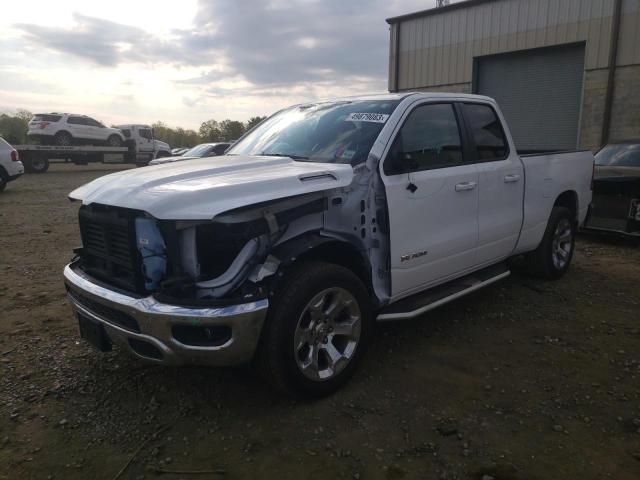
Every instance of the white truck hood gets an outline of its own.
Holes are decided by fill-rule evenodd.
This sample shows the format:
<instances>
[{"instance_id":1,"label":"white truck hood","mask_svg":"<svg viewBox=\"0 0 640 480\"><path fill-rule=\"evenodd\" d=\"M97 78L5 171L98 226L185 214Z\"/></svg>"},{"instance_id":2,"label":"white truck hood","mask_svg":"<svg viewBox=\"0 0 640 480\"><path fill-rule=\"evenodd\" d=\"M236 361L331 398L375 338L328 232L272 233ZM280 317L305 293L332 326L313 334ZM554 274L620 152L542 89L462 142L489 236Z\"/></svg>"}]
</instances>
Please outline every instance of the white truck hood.
<instances>
[{"instance_id":1,"label":"white truck hood","mask_svg":"<svg viewBox=\"0 0 640 480\"><path fill-rule=\"evenodd\" d=\"M219 214L236 208L276 199L347 186L351 184L354 172L351 165L301 162L285 157L268 157L222 156L215 159L206 158L184 162L177 162L123 171L101 177L75 190L68 196L72 199L80 200L85 204L98 203L113 206L142 210L159 219L176 220L197 220L210 219Z\"/></svg>"}]
</instances>

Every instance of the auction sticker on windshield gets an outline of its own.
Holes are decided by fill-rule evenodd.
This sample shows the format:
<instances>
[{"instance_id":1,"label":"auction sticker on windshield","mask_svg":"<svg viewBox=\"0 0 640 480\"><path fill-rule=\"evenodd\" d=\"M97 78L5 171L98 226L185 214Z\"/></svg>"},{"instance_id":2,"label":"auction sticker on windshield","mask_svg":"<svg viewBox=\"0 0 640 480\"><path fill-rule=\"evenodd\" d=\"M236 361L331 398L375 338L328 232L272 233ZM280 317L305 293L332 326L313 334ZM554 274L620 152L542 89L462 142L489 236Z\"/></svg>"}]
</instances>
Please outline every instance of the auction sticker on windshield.
<instances>
[{"instance_id":1,"label":"auction sticker on windshield","mask_svg":"<svg viewBox=\"0 0 640 480\"><path fill-rule=\"evenodd\" d=\"M352 113L344 120L349 121L358 121L380 123L385 123L389 116L388 114L368 113Z\"/></svg>"}]
</instances>

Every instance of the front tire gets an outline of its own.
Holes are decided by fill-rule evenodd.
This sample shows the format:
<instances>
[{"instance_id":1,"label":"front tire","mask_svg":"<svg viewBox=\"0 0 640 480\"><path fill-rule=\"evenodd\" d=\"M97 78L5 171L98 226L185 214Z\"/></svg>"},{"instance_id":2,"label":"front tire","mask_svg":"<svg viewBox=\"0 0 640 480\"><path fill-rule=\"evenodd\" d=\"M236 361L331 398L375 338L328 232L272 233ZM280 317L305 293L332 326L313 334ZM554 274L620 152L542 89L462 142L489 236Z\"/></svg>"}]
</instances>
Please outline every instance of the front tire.
<instances>
[{"instance_id":1,"label":"front tire","mask_svg":"<svg viewBox=\"0 0 640 480\"><path fill-rule=\"evenodd\" d=\"M367 346L373 325L371 302L367 289L354 273L339 265L317 262L305 262L295 267L286 277L270 308L254 363L265 380L277 389L293 396L319 397L336 391L351 377Z\"/></svg>"},{"instance_id":2,"label":"front tire","mask_svg":"<svg viewBox=\"0 0 640 480\"><path fill-rule=\"evenodd\" d=\"M576 221L570 210L565 207L556 206L552 210L542 241L536 250L527 255L526 259L528 271L533 275L552 280L557 279L564 275L569 268L573 255L575 244Z\"/></svg>"}]
</instances>

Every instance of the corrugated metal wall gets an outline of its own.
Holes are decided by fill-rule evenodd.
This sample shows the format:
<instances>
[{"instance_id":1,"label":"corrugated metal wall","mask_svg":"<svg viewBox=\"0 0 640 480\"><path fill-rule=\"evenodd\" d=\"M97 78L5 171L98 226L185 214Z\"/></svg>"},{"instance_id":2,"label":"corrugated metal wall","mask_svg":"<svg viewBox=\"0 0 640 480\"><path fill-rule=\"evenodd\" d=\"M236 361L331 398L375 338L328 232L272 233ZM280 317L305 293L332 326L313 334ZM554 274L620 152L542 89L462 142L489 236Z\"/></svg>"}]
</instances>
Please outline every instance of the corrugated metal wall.
<instances>
[{"instance_id":1,"label":"corrugated metal wall","mask_svg":"<svg viewBox=\"0 0 640 480\"><path fill-rule=\"evenodd\" d=\"M391 40L389 74L389 89L395 90L395 73L398 69L398 90L468 83L472 81L474 57L527 49L577 42L586 42L585 70L607 68L614 0L495 0L476 4L472 2L465 8L446 10L436 14L403 20L391 24ZM619 52L618 65L640 64L640 31L637 27L640 20L640 0L624 0ZM395 63L395 37L399 36L399 65Z\"/></svg>"}]
</instances>

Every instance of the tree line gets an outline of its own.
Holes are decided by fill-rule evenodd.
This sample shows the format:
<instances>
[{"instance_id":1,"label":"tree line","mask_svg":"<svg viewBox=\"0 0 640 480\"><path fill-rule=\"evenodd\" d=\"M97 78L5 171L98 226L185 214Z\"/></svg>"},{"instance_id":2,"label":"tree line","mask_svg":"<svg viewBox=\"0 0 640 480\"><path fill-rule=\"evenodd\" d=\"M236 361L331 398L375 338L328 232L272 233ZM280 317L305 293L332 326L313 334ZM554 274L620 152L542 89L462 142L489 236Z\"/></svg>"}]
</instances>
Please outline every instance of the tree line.
<instances>
[{"instance_id":1,"label":"tree line","mask_svg":"<svg viewBox=\"0 0 640 480\"><path fill-rule=\"evenodd\" d=\"M183 147L192 147L200 143L228 141L237 139L246 132L265 119L267 117L255 116L244 122L228 119L219 122L213 119L203 122L197 131L180 127L170 127L166 123L159 121L152 124L155 138L168 143L172 148ZM28 123L33 116L31 112L20 108L15 114L0 113L0 136L11 144L23 144L30 143L27 135Z\"/></svg>"}]
</instances>

